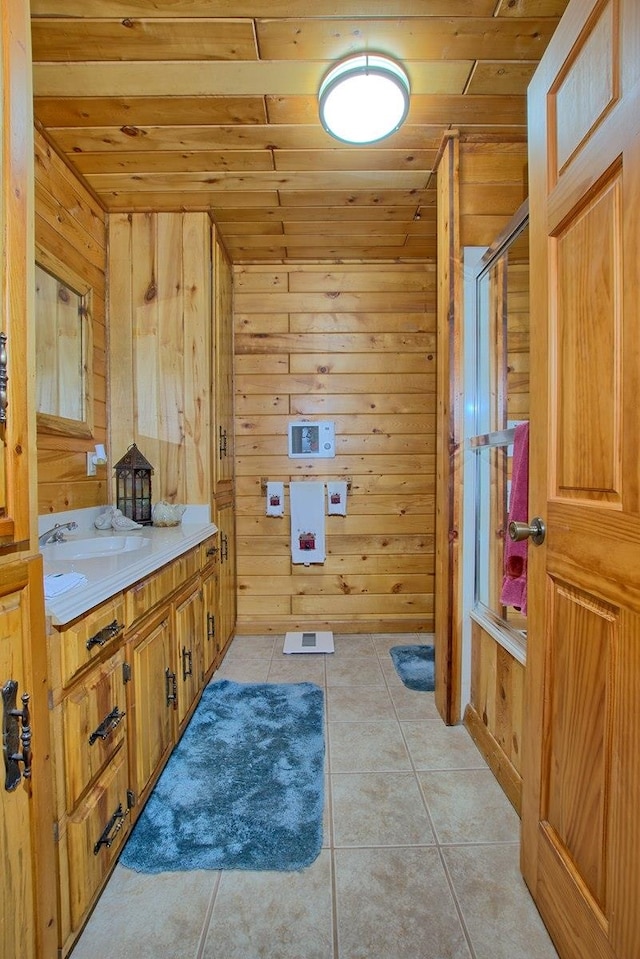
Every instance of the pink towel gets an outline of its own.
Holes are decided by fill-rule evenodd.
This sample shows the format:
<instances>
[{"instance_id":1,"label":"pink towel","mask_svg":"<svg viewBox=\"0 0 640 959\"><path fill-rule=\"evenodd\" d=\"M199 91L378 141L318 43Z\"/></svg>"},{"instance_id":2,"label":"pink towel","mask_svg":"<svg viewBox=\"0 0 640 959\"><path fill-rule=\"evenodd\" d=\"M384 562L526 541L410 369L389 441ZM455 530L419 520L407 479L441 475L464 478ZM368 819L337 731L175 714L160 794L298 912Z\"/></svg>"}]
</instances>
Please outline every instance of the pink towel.
<instances>
[{"instance_id":1,"label":"pink towel","mask_svg":"<svg viewBox=\"0 0 640 959\"><path fill-rule=\"evenodd\" d=\"M501 603L506 606L512 606L522 611L526 616L527 608L527 560L528 540L515 542L507 535L504 553L504 575L500 599ZM526 421L515 428L511 487L508 522L528 522L528 489L529 425Z\"/></svg>"}]
</instances>

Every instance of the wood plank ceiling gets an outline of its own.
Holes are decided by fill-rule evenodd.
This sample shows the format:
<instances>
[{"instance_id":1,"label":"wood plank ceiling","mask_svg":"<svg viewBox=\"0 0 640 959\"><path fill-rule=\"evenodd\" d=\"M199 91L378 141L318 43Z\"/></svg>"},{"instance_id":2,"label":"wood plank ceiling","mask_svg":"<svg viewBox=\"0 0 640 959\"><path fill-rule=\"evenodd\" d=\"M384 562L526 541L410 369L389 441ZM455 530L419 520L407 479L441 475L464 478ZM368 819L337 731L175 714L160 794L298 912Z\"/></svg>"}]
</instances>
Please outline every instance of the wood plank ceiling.
<instances>
[{"instance_id":1,"label":"wood plank ceiling","mask_svg":"<svg viewBox=\"0 0 640 959\"><path fill-rule=\"evenodd\" d=\"M322 259L407 261L435 257L435 196L433 168L445 131L521 140L526 134L526 87L568 0L90 0L31 0L35 122L110 211L211 210L234 262ZM413 85L408 120L398 133L370 147L343 145L324 132L318 120L316 93L324 73L341 57L366 50L384 53L403 62ZM487 193L478 188L475 203L509 204L509 196L499 190L499 177L487 170Z\"/></svg>"}]
</instances>

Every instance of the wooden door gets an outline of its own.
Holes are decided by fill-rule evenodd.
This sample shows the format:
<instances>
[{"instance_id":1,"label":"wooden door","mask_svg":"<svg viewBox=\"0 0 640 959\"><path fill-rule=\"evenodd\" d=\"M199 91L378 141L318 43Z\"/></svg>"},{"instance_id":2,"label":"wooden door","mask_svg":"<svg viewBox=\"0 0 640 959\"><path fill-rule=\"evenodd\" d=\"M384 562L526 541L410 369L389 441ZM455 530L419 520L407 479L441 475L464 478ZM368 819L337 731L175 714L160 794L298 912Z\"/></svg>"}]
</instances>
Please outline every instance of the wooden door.
<instances>
[{"instance_id":1,"label":"wooden door","mask_svg":"<svg viewBox=\"0 0 640 959\"><path fill-rule=\"evenodd\" d=\"M42 591L42 559L38 558L0 566L0 708L3 718L3 745L12 746L9 754L24 753L24 736L30 731L30 774L25 776L25 762L2 762L2 784L0 804L0 862L2 869L2 895L0 899L0 955L5 959L31 959L53 955L57 944L57 919L55 890L52 793L51 789L52 773L49 744L49 721L46 697L46 661ZM9 717L9 709L23 710L23 694L28 696L28 718Z\"/></svg>"},{"instance_id":2,"label":"wooden door","mask_svg":"<svg viewBox=\"0 0 640 959\"><path fill-rule=\"evenodd\" d=\"M524 876L563 959L636 959L640 954L640 816L640 454L640 323L637 311L640 288L640 5L636 0L572 0L530 87L531 342L532 408L530 514L542 516L548 528L544 545L529 548L529 635L524 768L522 867Z\"/></svg>"},{"instance_id":3,"label":"wooden door","mask_svg":"<svg viewBox=\"0 0 640 959\"><path fill-rule=\"evenodd\" d=\"M33 385L25 374L26 357L30 348L27 321L34 273L33 248L30 226L32 216L33 132L31 81L29 6L20 0L5 0L0 7L0 171L0 228L3 238L0 268L0 546L22 543L28 549L29 532L29 430L27 400L33 397Z\"/></svg>"}]
</instances>

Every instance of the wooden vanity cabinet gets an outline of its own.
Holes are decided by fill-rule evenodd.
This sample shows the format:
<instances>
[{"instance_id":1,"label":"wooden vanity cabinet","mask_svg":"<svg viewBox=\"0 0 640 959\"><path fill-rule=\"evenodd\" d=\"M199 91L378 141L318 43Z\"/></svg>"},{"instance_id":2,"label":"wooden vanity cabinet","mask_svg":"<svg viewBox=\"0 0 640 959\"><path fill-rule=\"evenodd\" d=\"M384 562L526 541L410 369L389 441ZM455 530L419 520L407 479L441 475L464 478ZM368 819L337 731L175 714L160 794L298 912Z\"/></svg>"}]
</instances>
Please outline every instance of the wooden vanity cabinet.
<instances>
[{"instance_id":1,"label":"wooden vanity cabinet","mask_svg":"<svg viewBox=\"0 0 640 959\"><path fill-rule=\"evenodd\" d=\"M50 717L54 752L60 948L62 957L70 950L105 883L126 838L198 702L205 681L209 679L221 657L222 644L214 633L218 606L218 533L72 622L49 630Z\"/></svg>"},{"instance_id":2,"label":"wooden vanity cabinet","mask_svg":"<svg viewBox=\"0 0 640 959\"><path fill-rule=\"evenodd\" d=\"M56 807L55 824L58 858L59 942L63 956L68 951L111 870L128 830L129 791L126 688L122 640L124 633L124 599L120 594L63 627L51 627L48 636L52 748L54 757Z\"/></svg>"}]
</instances>

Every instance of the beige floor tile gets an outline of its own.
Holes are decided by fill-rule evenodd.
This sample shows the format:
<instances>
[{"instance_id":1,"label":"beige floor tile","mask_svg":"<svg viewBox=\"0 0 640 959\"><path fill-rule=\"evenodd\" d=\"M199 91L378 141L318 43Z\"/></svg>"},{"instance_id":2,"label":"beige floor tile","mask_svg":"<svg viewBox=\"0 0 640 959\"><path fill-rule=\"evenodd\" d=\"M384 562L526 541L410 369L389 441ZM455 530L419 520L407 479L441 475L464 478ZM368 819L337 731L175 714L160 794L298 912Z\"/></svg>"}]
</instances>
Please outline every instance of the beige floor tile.
<instances>
[{"instance_id":1,"label":"beige floor tile","mask_svg":"<svg viewBox=\"0 0 640 959\"><path fill-rule=\"evenodd\" d=\"M349 635L351 634L334 634L334 644L335 650L334 655L339 657L343 655L348 656L376 656L376 650L372 638L367 634Z\"/></svg>"},{"instance_id":2,"label":"beige floor tile","mask_svg":"<svg viewBox=\"0 0 640 959\"><path fill-rule=\"evenodd\" d=\"M477 770L441 770L418 773L418 777L434 826L438 840L442 843L470 843L517 842L519 838L520 820L489 769Z\"/></svg>"},{"instance_id":3,"label":"beige floor tile","mask_svg":"<svg viewBox=\"0 0 640 959\"><path fill-rule=\"evenodd\" d=\"M446 727L441 720L431 722L401 722L401 727L404 734L410 754L416 769L441 769L486 768L486 762L463 726Z\"/></svg>"},{"instance_id":4,"label":"beige floor tile","mask_svg":"<svg viewBox=\"0 0 640 959\"><path fill-rule=\"evenodd\" d=\"M268 675L269 682L280 683L303 682L312 682L324 687L325 681L325 657L319 654L310 654L290 655L281 654L272 657Z\"/></svg>"},{"instance_id":5,"label":"beige floor tile","mask_svg":"<svg viewBox=\"0 0 640 959\"><path fill-rule=\"evenodd\" d=\"M333 959L331 852L322 849L319 857L309 868L299 872L257 872L236 870L223 873L215 901L202 959L320 959Z\"/></svg>"},{"instance_id":6,"label":"beige floor tile","mask_svg":"<svg viewBox=\"0 0 640 959\"><path fill-rule=\"evenodd\" d=\"M195 959L202 934L209 904L218 876L216 872L192 871L183 873L141 874L118 865L73 952L74 959L94 959L107 956L111 959L172 959Z\"/></svg>"},{"instance_id":7,"label":"beige floor tile","mask_svg":"<svg viewBox=\"0 0 640 959\"><path fill-rule=\"evenodd\" d=\"M226 679L237 682L252 683L261 683L267 681L269 670L269 661L259 660L240 660L228 661L225 659L218 670L214 673L213 680Z\"/></svg>"},{"instance_id":8,"label":"beige floor tile","mask_svg":"<svg viewBox=\"0 0 640 959\"><path fill-rule=\"evenodd\" d=\"M519 872L519 846L515 844L504 845L462 846L444 848L443 854L477 959L557 959L557 954Z\"/></svg>"},{"instance_id":9,"label":"beige floor tile","mask_svg":"<svg viewBox=\"0 0 640 959\"><path fill-rule=\"evenodd\" d=\"M389 692L399 720L408 721L441 721L435 704L435 697L433 692L422 692L409 689L402 684L399 687L389 684Z\"/></svg>"},{"instance_id":10,"label":"beige floor tile","mask_svg":"<svg viewBox=\"0 0 640 959\"><path fill-rule=\"evenodd\" d=\"M264 659L270 657L276 647L277 642L281 650L284 642L284 636L280 637L273 635L261 635L259 636L238 636L234 638L225 655L224 662L234 661L249 659Z\"/></svg>"},{"instance_id":11,"label":"beige floor tile","mask_svg":"<svg viewBox=\"0 0 640 959\"><path fill-rule=\"evenodd\" d=\"M380 665L386 684L390 688L406 689L395 668L391 660L387 660L383 658L379 660Z\"/></svg>"},{"instance_id":12,"label":"beige floor tile","mask_svg":"<svg viewBox=\"0 0 640 959\"><path fill-rule=\"evenodd\" d=\"M365 773L335 774L331 778L334 830L334 841L336 846L421 846L434 844L435 839L414 773Z\"/></svg>"},{"instance_id":13,"label":"beige floor tile","mask_svg":"<svg viewBox=\"0 0 640 959\"><path fill-rule=\"evenodd\" d=\"M331 772L408 771L412 768L409 755L398 723L393 719L367 722L329 722L328 727L328 746Z\"/></svg>"},{"instance_id":14,"label":"beige floor tile","mask_svg":"<svg viewBox=\"0 0 640 959\"><path fill-rule=\"evenodd\" d=\"M347 721L361 721L383 719L395 720L395 714L393 705L386 686L335 686L327 688L327 701L328 717L330 722Z\"/></svg>"},{"instance_id":15,"label":"beige floor tile","mask_svg":"<svg viewBox=\"0 0 640 959\"><path fill-rule=\"evenodd\" d=\"M327 686L360 686L364 685L377 686L384 686L385 682L383 674L376 657L351 656L345 657L328 659L326 663Z\"/></svg>"},{"instance_id":16,"label":"beige floor tile","mask_svg":"<svg viewBox=\"0 0 640 959\"><path fill-rule=\"evenodd\" d=\"M336 871L339 959L459 959L470 959L470 954L437 850L431 847L419 848L339 849L335 851Z\"/></svg>"}]
</instances>

